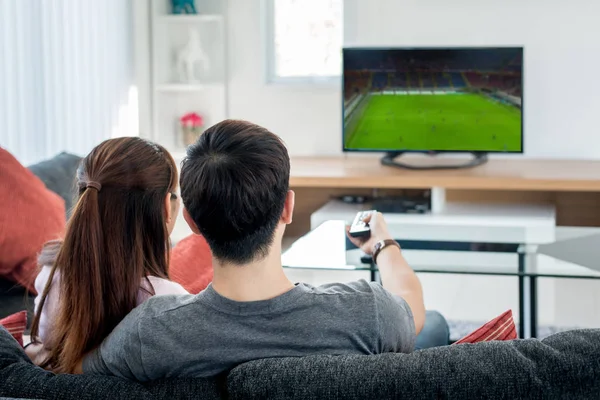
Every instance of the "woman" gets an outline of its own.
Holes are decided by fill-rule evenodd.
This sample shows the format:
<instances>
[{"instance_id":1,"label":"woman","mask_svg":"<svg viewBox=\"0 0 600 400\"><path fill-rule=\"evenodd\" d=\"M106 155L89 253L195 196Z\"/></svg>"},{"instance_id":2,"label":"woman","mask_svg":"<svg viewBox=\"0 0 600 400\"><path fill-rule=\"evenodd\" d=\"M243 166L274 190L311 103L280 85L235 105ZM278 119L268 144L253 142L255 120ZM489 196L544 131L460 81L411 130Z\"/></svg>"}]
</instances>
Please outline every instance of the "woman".
<instances>
[{"instance_id":1,"label":"woman","mask_svg":"<svg viewBox=\"0 0 600 400\"><path fill-rule=\"evenodd\" d=\"M168 152L161 146L139 138L128 137L108 140L97 146L82 162L77 172L77 181L79 198L70 218L64 240L47 244L40 257L42 269L36 280L36 288L39 294L35 301L36 313L32 326L31 336L35 343L43 343L41 366L58 373L73 373L83 356L98 345L132 309L153 295L187 293L179 284L169 281L168 273L170 241L169 235L174 226L180 202L175 193L178 181L176 164Z\"/></svg>"}]
</instances>

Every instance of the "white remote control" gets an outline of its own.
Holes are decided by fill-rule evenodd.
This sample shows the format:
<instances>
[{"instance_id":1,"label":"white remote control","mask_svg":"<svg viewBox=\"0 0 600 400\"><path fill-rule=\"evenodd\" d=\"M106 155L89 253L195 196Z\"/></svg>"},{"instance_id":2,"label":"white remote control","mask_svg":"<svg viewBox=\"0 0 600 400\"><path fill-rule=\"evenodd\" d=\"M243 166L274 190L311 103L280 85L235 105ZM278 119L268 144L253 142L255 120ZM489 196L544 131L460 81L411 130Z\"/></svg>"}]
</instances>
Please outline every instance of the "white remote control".
<instances>
[{"instance_id":1,"label":"white remote control","mask_svg":"<svg viewBox=\"0 0 600 400\"><path fill-rule=\"evenodd\" d=\"M375 210L371 210L367 211L358 212L350 228L349 233L351 237L368 237L370 234L370 228L368 224L363 222L363 219L369 215L375 212Z\"/></svg>"}]
</instances>

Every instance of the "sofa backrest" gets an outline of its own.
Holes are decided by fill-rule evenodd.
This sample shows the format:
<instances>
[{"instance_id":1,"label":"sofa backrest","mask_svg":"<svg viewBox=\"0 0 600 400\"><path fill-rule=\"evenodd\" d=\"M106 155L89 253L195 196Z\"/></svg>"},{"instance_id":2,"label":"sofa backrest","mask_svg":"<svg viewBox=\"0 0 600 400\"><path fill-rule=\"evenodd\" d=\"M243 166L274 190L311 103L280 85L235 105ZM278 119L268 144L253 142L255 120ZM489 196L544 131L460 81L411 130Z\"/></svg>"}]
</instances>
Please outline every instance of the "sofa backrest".
<instances>
[{"instance_id":1,"label":"sofa backrest","mask_svg":"<svg viewBox=\"0 0 600 400\"><path fill-rule=\"evenodd\" d=\"M493 342L443 347L419 351L411 354L385 354L373 356L315 356L296 358L258 360L241 365L231 371L228 376L214 379L169 379L145 385L116 378L69 375L55 375L34 366L11 336L0 326L0 397L59 399L220 399L367 399L403 398L412 399L472 399L493 398L516 399L586 399L599 398L600 388L600 330L580 330L556 334L544 340L519 340L508 342Z\"/></svg>"},{"instance_id":2,"label":"sofa backrest","mask_svg":"<svg viewBox=\"0 0 600 400\"><path fill-rule=\"evenodd\" d=\"M74 204L75 194L75 183L76 171L82 158L75 155L63 152L50 159L38 163L30 166L29 169L39 178L43 181L47 188L60 196L65 202L66 215L68 216Z\"/></svg>"},{"instance_id":3,"label":"sofa backrest","mask_svg":"<svg viewBox=\"0 0 600 400\"><path fill-rule=\"evenodd\" d=\"M258 360L243 364L230 372L228 378L228 391L231 399L298 399L306 400L319 399L381 399L392 398L415 399L480 399L491 398L514 399L587 399L600 398L600 330L579 330L554 335L541 341L533 339L448 346L418 351L411 354L385 354L374 356L316 356L296 358Z\"/></svg>"}]
</instances>

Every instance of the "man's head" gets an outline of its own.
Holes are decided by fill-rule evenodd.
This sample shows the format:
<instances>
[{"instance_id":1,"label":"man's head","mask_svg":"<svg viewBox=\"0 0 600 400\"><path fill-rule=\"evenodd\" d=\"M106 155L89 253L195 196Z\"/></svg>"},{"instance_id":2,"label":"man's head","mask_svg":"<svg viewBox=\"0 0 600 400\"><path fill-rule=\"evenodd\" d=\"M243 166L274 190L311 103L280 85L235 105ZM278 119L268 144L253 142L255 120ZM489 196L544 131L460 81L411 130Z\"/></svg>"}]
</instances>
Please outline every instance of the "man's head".
<instances>
[{"instance_id":1,"label":"man's head","mask_svg":"<svg viewBox=\"0 0 600 400\"><path fill-rule=\"evenodd\" d=\"M246 121L236 120L225 120L207 129L194 144L189 147L182 165L180 185L186 220L192 229L206 238L215 257L223 262L243 264L266 257L277 234L282 236L285 225L291 222L294 198L289 188L290 165L287 150L279 137L264 128Z\"/></svg>"}]
</instances>

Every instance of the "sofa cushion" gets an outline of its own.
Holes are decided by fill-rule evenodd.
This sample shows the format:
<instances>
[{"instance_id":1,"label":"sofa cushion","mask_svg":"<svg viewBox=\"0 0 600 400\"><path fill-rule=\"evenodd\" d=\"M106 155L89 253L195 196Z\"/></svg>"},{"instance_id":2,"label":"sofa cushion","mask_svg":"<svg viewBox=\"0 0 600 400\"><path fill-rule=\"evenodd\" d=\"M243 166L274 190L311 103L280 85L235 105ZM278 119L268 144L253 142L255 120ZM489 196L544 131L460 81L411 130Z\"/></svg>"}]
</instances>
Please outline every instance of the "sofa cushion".
<instances>
[{"instance_id":1,"label":"sofa cushion","mask_svg":"<svg viewBox=\"0 0 600 400\"><path fill-rule=\"evenodd\" d=\"M206 288L213 278L212 254L210 248L203 236L192 234L177 243L171 252L169 273L172 280L180 284L190 293L197 294Z\"/></svg>"},{"instance_id":2,"label":"sofa cushion","mask_svg":"<svg viewBox=\"0 0 600 400\"><path fill-rule=\"evenodd\" d=\"M50 190L59 195L64 201L67 215L70 215L70 210L74 204L75 192L75 181L77 169L82 158L75 155L63 152L48 160L29 166L29 168L46 186Z\"/></svg>"},{"instance_id":3,"label":"sofa cushion","mask_svg":"<svg viewBox=\"0 0 600 400\"><path fill-rule=\"evenodd\" d=\"M34 303L33 298L26 289L6 279L0 278L0 318L6 317L27 308L28 314L28 322L33 319L33 309Z\"/></svg>"},{"instance_id":4,"label":"sofa cushion","mask_svg":"<svg viewBox=\"0 0 600 400\"><path fill-rule=\"evenodd\" d=\"M113 377L74 375L56 375L32 364L22 349L7 331L0 327L0 397L6 397L36 399L55 399L76 400L109 399L214 399L225 398L224 391L225 384L224 379L181 379L161 381L146 385Z\"/></svg>"},{"instance_id":5,"label":"sofa cushion","mask_svg":"<svg viewBox=\"0 0 600 400\"><path fill-rule=\"evenodd\" d=\"M4 318L0 319L0 326L4 327L13 337L19 344L21 346L23 346L23 335L26 329L27 323L27 311L23 311L10 315Z\"/></svg>"},{"instance_id":6,"label":"sofa cushion","mask_svg":"<svg viewBox=\"0 0 600 400\"><path fill-rule=\"evenodd\" d=\"M0 257L0 277L22 286L34 292L34 281L37 271L37 254L41 249L44 243L62 235L66 224L64 202L59 196L46 188L43 183L31 171L24 167L9 153L0 147L0 186L9 190L0 190Z\"/></svg>"},{"instance_id":7,"label":"sofa cushion","mask_svg":"<svg viewBox=\"0 0 600 400\"><path fill-rule=\"evenodd\" d=\"M517 338L516 328L511 310L505 312L456 342L453 344L474 343L497 340L513 340Z\"/></svg>"},{"instance_id":8,"label":"sofa cushion","mask_svg":"<svg viewBox=\"0 0 600 400\"><path fill-rule=\"evenodd\" d=\"M313 356L309 357L259 360L243 364L232 370L228 377L228 391L231 399L366 399L404 398L409 399L471 399L492 398L515 399L552 399L556 398L581 399L596 398L600 392L600 330L580 330L553 335L540 342L534 339L459 345L434 348L418 351L411 354L385 354L374 356Z\"/></svg>"}]
</instances>

